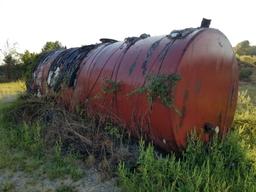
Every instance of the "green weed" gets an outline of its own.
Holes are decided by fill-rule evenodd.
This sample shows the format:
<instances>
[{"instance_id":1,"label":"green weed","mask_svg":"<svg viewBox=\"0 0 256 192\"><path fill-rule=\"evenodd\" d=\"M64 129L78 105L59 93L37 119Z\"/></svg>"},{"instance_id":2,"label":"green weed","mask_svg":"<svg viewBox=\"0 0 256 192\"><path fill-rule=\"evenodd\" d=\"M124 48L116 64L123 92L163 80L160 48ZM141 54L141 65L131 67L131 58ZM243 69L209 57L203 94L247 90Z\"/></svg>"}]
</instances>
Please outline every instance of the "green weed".
<instances>
[{"instance_id":1,"label":"green weed","mask_svg":"<svg viewBox=\"0 0 256 192\"><path fill-rule=\"evenodd\" d=\"M43 166L46 171L47 174L50 179L63 178L68 175L70 175L73 180L77 180L81 178L84 174L83 170L76 164L80 163L76 160L78 159L76 155L71 153L67 154L68 155L63 156L61 148L61 142L57 142L54 148L54 154L49 157L49 159Z\"/></svg>"},{"instance_id":2,"label":"green weed","mask_svg":"<svg viewBox=\"0 0 256 192\"><path fill-rule=\"evenodd\" d=\"M146 93L148 98L148 101L150 105L150 107L157 98L163 103L161 104L163 104L168 107L173 107L173 97L172 93L177 83L181 78L179 75L175 74L170 74L172 75L164 75L150 76L146 77L146 85L137 89L128 95L131 95L141 93Z\"/></svg>"},{"instance_id":3,"label":"green weed","mask_svg":"<svg viewBox=\"0 0 256 192\"><path fill-rule=\"evenodd\" d=\"M57 142L54 148L53 152L47 150L44 142L42 133L44 128L36 122L30 125L25 123L17 124L9 117L9 112L19 105L19 101L10 104L5 106L1 109L0 118L0 169L8 168L14 171L23 171L31 173L39 172L38 174L42 173L46 173L50 179L61 178L67 176L71 176L72 179L76 180L82 177L84 173L78 163L78 158L76 154L70 153L66 155L63 155L61 149L61 142Z\"/></svg>"},{"instance_id":4,"label":"green weed","mask_svg":"<svg viewBox=\"0 0 256 192\"><path fill-rule=\"evenodd\" d=\"M173 154L164 157L155 153L153 147L141 145L140 155L137 170L128 170L123 163L119 165L119 169L120 185L124 191L195 191L255 191L256 187L255 180L255 173L250 161L247 160L244 153L244 149L237 145L238 135L232 134L223 142L216 140L208 147L203 143L198 140L192 140L189 142L187 150L178 158Z\"/></svg>"},{"instance_id":5,"label":"green weed","mask_svg":"<svg viewBox=\"0 0 256 192\"><path fill-rule=\"evenodd\" d=\"M246 92L240 92L238 106L233 130L223 141L215 137L209 145L202 142L193 135L189 138L186 150L179 156L172 154L164 156L156 152L151 145L146 146L142 143L140 146L140 154L136 169L128 169L124 163L119 164L119 184L123 191L167 191L237 191L256 191L256 174L255 157L256 145L254 139L256 135L256 127L255 120L256 108L252 105L249 97Z\"/></svg>"},{"instance_id":6,"label":"green weed","mask_svg":"<svg viewBox=\"0 0 256 192\"><path fill-rule=\"evenodd\" d=\"M256 106L256 86L255 84L247 83L242 83L239 88L240 90L240 92L246 92L246 96L247 94L250 98L251 99L250 102Z\"/></svg>"}]
</instances>

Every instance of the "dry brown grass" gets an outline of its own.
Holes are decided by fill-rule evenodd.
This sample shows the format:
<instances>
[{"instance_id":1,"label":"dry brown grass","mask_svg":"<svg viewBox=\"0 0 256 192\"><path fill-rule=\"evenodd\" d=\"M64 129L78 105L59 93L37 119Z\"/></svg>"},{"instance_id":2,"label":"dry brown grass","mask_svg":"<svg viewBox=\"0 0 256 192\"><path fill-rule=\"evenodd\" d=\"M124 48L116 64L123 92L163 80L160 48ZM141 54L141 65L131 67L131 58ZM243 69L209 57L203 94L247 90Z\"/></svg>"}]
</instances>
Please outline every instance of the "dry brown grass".
<instances>
[{"instance_id":1,"label":"dry brown grass","mask_svg":"<svg viewBox=\"0 0 256 192\"><path fill-rule=\"evenodd\" d=\"M135 166L136 159L138 152L138 147L137 143L130 139L126 133L119 127L110 121L107 124L105 119L86 117L83 113L83 116L73 113L67 111L63 108L55 103L55 99L47 97L39 98L27 95L18 101L15 107L14 106L7 116L11 119L9 121L14 122L18 124L24 122L32 127L35 122L42 126L42 135L46 150L50 151L56 142L57 141L61 141L62 145L62 153L67 154L73 151L80 154L88 166L95 166L102 171L103 178L111 176L114 174L119 162L124 161L131 166Z\"/></svg>"}]
</instances>

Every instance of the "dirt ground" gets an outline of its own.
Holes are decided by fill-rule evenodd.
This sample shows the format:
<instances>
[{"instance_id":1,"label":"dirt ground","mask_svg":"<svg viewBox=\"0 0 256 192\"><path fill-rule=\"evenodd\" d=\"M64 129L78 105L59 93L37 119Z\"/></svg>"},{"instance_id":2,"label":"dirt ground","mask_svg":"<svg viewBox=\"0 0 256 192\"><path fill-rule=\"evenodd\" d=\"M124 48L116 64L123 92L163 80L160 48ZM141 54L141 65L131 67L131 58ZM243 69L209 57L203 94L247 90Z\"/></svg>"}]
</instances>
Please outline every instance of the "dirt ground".
<instances>
[{"instance_id":1,"label":"dirt ground","mask_svg":"<svg viewBox=\"0 0 256 192\"><path fill-rule=\"evenodd\" d=\"M15 95L11 95L5 96L1 98L0 97L0 102L5 103L9 103L15 100L16 98L17 100L18 95L14 94Z\"/></svg>"},{"instance_id":2,"label":"dirt ground","mask_svg":"<svg viewBox=\"0 0 256 192\"><path fill-rule=\"evenodd\" d=\"M106 181L101 181L99 173L94 169L85 170L86 172L86 176L78 181L74 181L70 178L51 180L48 179L47 176L42 175L40 176L29 175L23 172L13 172L9 170L5 169L6 170L0 170L0 191L7 192L52 192L56 191L61 192L116 192L120 191L115 184L116 183L115 179L110 180Z\"/></svg>"}]
</instances>

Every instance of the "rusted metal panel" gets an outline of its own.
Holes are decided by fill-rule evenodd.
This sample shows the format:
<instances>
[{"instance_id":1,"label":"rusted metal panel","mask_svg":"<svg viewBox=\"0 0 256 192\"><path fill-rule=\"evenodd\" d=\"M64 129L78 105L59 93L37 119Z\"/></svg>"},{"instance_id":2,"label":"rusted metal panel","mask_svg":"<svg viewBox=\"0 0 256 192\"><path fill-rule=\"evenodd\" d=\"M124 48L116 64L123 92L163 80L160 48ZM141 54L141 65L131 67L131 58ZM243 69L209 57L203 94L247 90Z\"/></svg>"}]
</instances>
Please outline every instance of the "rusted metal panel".
<instances>
[{"instance_id":1,"label":"rusted metal panel","mask_svg":"<svg viewBox=\"0 0 256 192\"><path fill-rule=\"evenodd\" d=\"M193 130L197 131L203 140L208 141L214 131L223 136L227 133L232 123L236 107L238 88L238 68L231 45L225 36L218 30L206 28L191 28L179 31L174 31L166 36L151 37L145 34L138 37L127 38L123 43L103 38L102 43L86 47L69 49L53 52L39 62L38 67L34 73L33 90L40 95L52 93L58 93L58 101L71 110L78 107L86 109L89 114L112 119L120 123L135 136L143 136L167 151L185 148L187 135ZM153 95L158 88L163 90L159 90L161 95ZM166 87L171 87L165 95ZM55 86L51 86L55 83L59 84Z\"/></svg>"}]
</instances>

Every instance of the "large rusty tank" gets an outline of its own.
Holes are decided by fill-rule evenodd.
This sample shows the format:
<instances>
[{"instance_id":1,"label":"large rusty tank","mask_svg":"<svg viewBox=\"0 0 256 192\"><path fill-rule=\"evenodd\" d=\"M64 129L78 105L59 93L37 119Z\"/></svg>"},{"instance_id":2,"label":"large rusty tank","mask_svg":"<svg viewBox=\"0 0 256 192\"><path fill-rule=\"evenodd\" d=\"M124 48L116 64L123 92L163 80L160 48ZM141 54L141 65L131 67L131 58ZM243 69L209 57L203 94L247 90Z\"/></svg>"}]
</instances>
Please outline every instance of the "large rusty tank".
<instances>
[{"instance_id":1,"label":"large rusty tank","mask_svg":"<svg viewBox=\"0 0 256 192\"><path fill-rule=\"evenodd\" d=\"M70 111L79 108L85 108L88 114L107 118L119 123L133 135L138 137L142 136L149 140L166 151L183 149L186 145L187 135L195 130L203 141L208 141L213 134L224 136L229 131L235 112L238 90L238 68L231 44L223 33L216 29L200 27L172 31L169 35L152 37L143 33L140 37L130 37L121 42L110 39L100 39L102 43L75 48L53 51L42 56L33 75L32 91L39 96L50 94L56 94L59 102L66 106Z\"/></svg>"}]
</instances>

